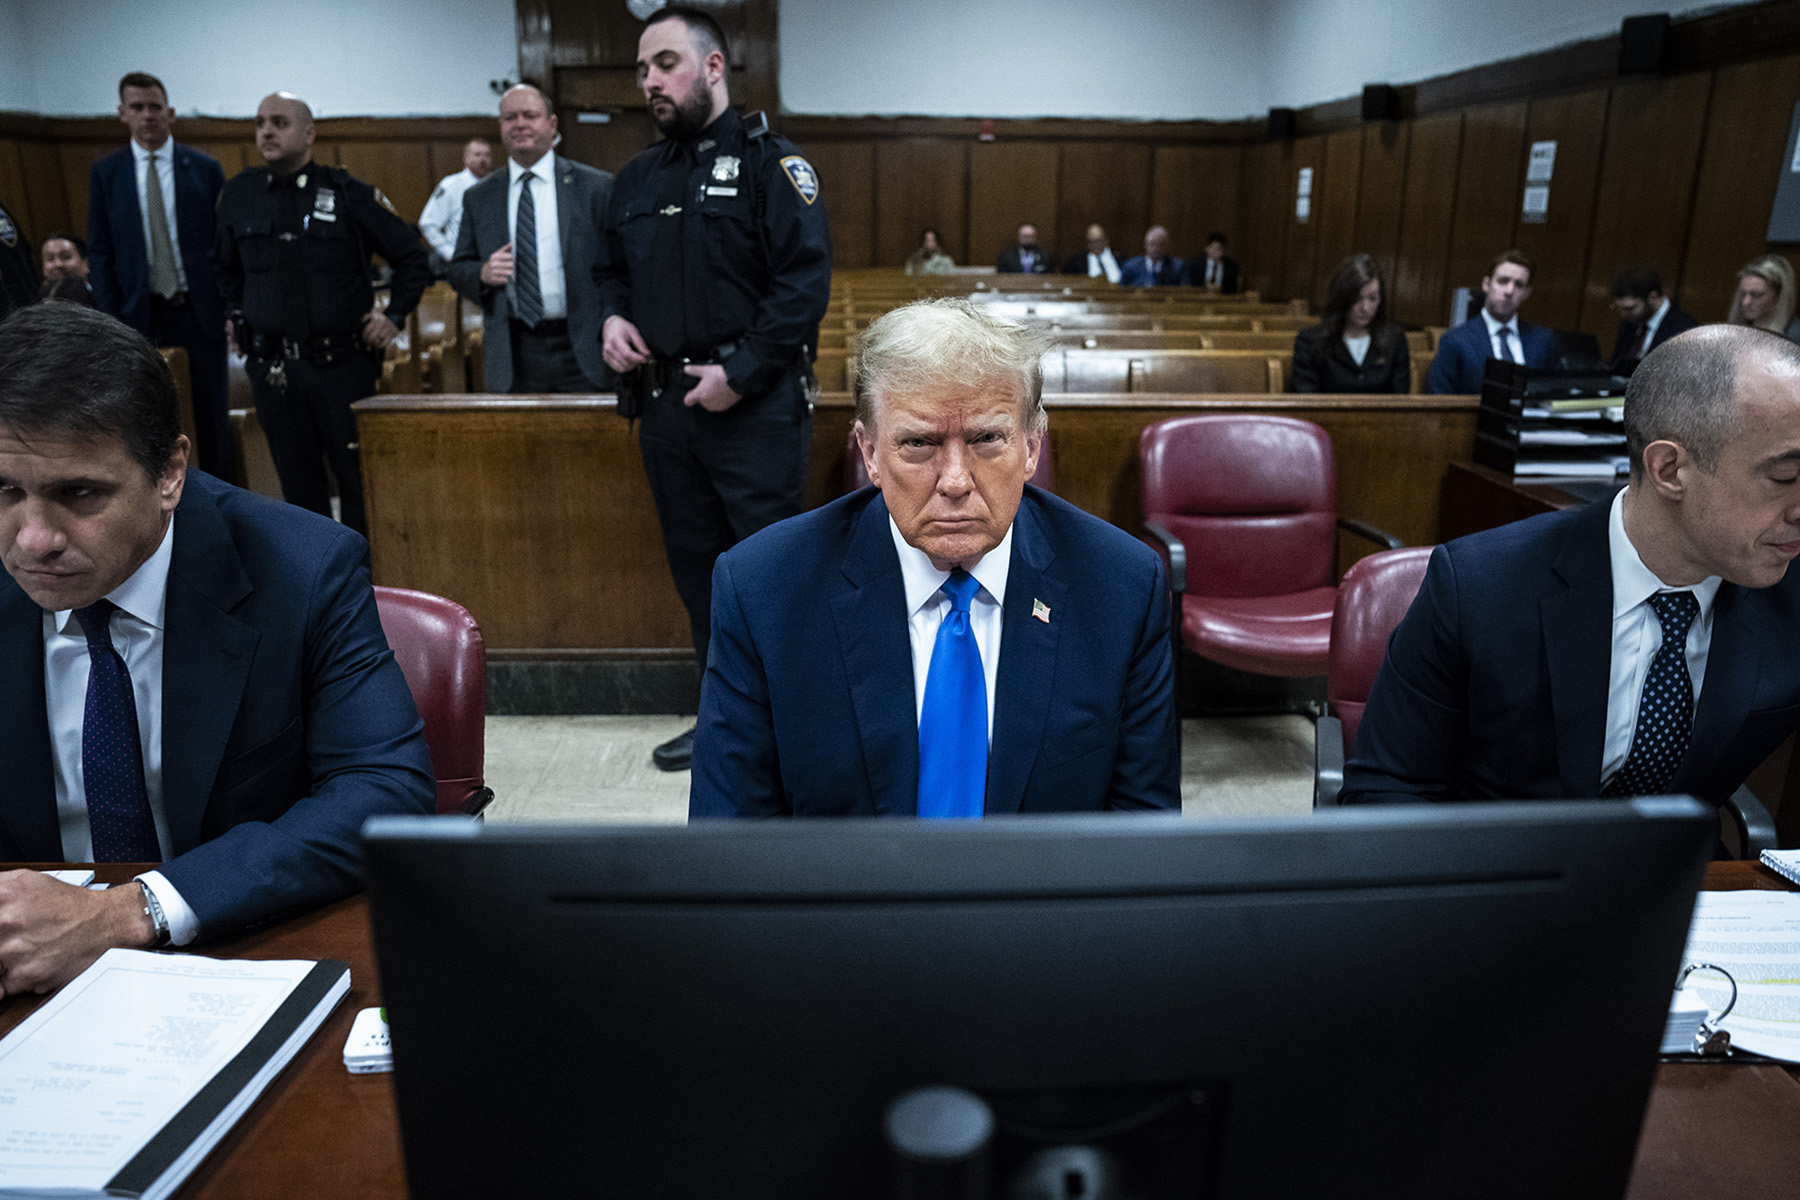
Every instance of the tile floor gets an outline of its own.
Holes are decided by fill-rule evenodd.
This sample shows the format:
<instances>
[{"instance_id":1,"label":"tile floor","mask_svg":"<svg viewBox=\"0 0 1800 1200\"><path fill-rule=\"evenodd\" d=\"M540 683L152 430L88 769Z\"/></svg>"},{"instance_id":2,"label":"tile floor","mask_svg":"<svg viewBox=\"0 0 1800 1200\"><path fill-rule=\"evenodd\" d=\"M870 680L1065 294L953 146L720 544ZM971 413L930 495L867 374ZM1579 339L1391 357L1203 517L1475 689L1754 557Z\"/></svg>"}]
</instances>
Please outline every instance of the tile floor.
<instances>
[{"instance_id":1,"label":"tile floor","mask_svg":"<svg viewBox=\"0 0 1800 1200\"><path fill-rule=\"evenodd\" d=\"M497 794L488 818L496 822L684 822L686 815L688 774L659 772L650 762L650 748L682 731L691 718L630 716L488 717L486 728L487 781ZM1312 725L1304 716L1280 716L1190 719L1184 723L1182 782L1184 815L1202 818L1237 817L1306 812L1311 802Z\"/></svg>"}]
</instances>

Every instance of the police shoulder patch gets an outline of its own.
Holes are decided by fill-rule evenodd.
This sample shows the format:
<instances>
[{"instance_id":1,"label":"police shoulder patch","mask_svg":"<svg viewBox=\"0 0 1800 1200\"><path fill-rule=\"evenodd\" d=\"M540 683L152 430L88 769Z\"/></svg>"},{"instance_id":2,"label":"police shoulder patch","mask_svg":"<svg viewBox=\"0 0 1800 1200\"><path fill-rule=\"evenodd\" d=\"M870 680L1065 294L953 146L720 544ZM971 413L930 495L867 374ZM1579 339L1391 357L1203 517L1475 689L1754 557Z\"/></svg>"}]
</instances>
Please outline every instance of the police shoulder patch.
<instances>
[{"instance_id":1,"label":"police shoulder patch","mask_svg":"<svg viewBox=\"0 0 1800 1200\"><path fill-rule=\"evenodd\" d=\"M17 228L3 207L0 207L0 244L10 249L16 245L18 238Z\"/></svg>"},{"instance_id":2,"label":"police shoulder patch","mask_svg":"<svg viewBox=\"0 0 1800 1200\"><path fill-rule=\"evenodd\" d=\"M813 204L818 196L819 186L815 172L802 156L792 155L781 159L780 164L793 186L808 205Z\"/></svg>"},{"instance_id":3,"label":"police shoulder patch","mask_svg":"<svg viewBox=\"0 0 1800 1200\"><path fill-rule=\"evenodd\" d=\"M392 214L398 215L397 211L392 203L385 195L379 187L375 187L373 191L374 198L388 211Z\"/></svg>"}]
</instances>

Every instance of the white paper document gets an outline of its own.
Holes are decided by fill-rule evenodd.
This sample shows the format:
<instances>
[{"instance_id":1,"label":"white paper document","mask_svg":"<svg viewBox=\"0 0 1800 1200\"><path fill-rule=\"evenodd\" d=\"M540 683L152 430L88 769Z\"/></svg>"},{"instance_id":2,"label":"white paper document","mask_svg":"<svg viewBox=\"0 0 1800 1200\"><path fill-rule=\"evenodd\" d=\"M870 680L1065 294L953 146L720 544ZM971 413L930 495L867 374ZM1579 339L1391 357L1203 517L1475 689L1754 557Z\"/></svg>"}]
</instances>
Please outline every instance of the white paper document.
<instances>
[{"instance_id":1,"label":"white paper document","mask_svg":"<svg viewBox=\"0 0 1800 1200\"><path fill-rule=\"evenodd\" d=\"M1623 445L1626 439L1624 434L1607 431L1592 431L1577 429L1558 428L1522 430L1520 436L1520 445L1589 446Z\"/></svg>"},{"instance_id":2,"label":"white paper document","mask_svg":"<svg viewBox=\"0 0 1800 1200\"><path fill-rule=\"evenodd\" d=\"M0 1042L0 1195L101 1193L156 1138L164 1139L150 1157L160 1160L143 1195L167 1194L199 1162L348 989L348 972L280 1044L235 1063L319 964L309 961L226 961L194 956L114 949L60 991ZM230 1095L218 1103L189 1104L229 1066L246 1073L241 1081L227 1072Z\"/></svg>"},{"instance_id":3,"label":"white paper document","mask_svg":"<svg viewBox=\"0 0 1800 1200\"><path fill-rule=\"evenodd\" d=\"M1800 894L1766 891L1700 892L1683 963L1713 963L1727 970L1738 985L1738 998L1729 1016L1714 1024L1730 1033L1732 1046L1787 1061L1800 1062ZM1705 998L1714 1013L1720 1011L1730 997L1730 984L1712 972L1697 972L1689 977L1684 988Z\"/></svg>"}]
</instances>

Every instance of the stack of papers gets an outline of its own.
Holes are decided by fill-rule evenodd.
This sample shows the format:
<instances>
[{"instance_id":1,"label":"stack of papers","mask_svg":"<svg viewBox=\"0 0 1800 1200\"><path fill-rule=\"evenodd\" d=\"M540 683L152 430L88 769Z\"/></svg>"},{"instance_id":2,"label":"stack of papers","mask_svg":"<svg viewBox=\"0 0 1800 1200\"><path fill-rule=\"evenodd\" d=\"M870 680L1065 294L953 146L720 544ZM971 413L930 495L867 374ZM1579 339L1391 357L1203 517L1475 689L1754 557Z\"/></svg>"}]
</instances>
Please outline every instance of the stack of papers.
<instances>
[{"instance_id":1,"label":"stack of papers","mask_svg":"<svg viewBox=\"0 0 1800 1200\"><path fill-rule=\"evenodd\" d=\"M1684 964L1709 963L1723 967L1737 983L1738 997L1729 1015L1714 1025L1730 1033L1732 1046L1786 1061L1800 1062L1800 893L1764 891L1700 892L1684 956ZM1731 984L1711 971L1691 974L1681 992L1701 998L1715 1014L1724 1009L1731 997Z\"/></svg>"},{"instance_id":2,"label":"stack of papers","mask_svg":"<svg viewBox=\"0 0 1800 1200\"><path fill-rule=\"evenodd\" d=\"M33 1195L165 1197L174 1191L289 1061L349 990L349 968L341 962L239 961L111 949L0 1041L0 1197Z\"/></svg>"},{"instance_id":3,"label":"stack of papers","mask_svg":"<svg viewBox=\"0 0 1800 1200\"><path fill-rule=\"evenodd\" d=\"M1697 1049L1697 1038L1702 1024L1714 1010L1709 1008L1707 1000L1691 987L1684 986L1676 990L1671 1006L1661 1047L1661 1054L1695 1053Z\"/></svg>"}]
</instances>

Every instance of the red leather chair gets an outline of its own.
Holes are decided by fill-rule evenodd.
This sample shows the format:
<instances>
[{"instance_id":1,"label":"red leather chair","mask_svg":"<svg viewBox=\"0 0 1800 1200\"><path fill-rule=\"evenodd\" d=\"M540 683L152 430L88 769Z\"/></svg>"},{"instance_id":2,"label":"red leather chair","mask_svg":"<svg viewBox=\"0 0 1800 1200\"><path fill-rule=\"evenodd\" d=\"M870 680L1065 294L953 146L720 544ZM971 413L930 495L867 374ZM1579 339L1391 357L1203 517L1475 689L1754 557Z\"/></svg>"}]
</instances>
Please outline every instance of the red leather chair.
<instances>
[{"instance_id":1,"label":"red leather chair","mask_svg":"<svg viewBox=\"0 0 1800 1200\"><path fill-rule=\"evenodd\" d=\"M380 620L420 712L438 786L438 813L479 814L493 798L493 791L484 784L485 722L485 650L479 626L466 610L448 599L416 590L376 586L374 590Z\"/></svg>"},{"instance_id":2,"label":"red leather chair","mask_svg":"<svg viewBox=\"0 0 1800 1200\"><path fill-rule=\"evenodd\" d=\"M844 474L848 484L845 492L852 491L871 485L862 454L853 428L848 437L844 467ZM1044 490L1053 491L1053 470L1049 439L1045 437L1036 469L1029 482Z\"/></svg>"},{"instance_id":3,"label":"red leather chair","mask_svg":"<svg viewBox=\"0 0 1800 1200\"><path fill-rule=\"evenodd\" d=\"M1348 529L1391 549L1404 545L1397 538L1364 522L1336 517L1334 458L1328 434L1315 424L1286 417L1245 414L1172 418L1146 428L1139 442L1145 529L1169 562L1177 652L1184 644L1202 657L1250 673L1293 677L1325 675L1335 599L1337 529Z\"/></svg>"},{"instance_id":4,"label":"red leather chair","mask_svg":"<svg viewBox=\"0 0 1800 1200\"><path fill-rule=\"evenodd\" d=\"M1378 552L1359 561L1346 572L1339 587L1331 625L1326 692L1327 713L1318 720L1315 732L1315 808L1335 805L1342 786L1344 762L1352 745L1372 686L1384 660L1390 635L1410 607L1423 579L1433 547L1416 547Z\"/></svg>"},{"instance_id":5,"label":"red leather chair","mask_svg":"<svg viewBox=\"0 0 1800 1200\"><path fill-rule=\"evenodd\" d=\"M1379 552L1357 562L1346 573L1340 585L1332 621L1327 676L1327 713L1316 722L1314 808L1337 806L1348 752L1353 746L1370 691L1384 661L1391 634L1411 606L1426 572L1433 547L1415 547ZM1747 786L1740 786L1722 808L1722 815L1735 834L1739 857L1754 860L1765 849L1779 845L1773 816Z\"/></svg>"}]
</instances>

